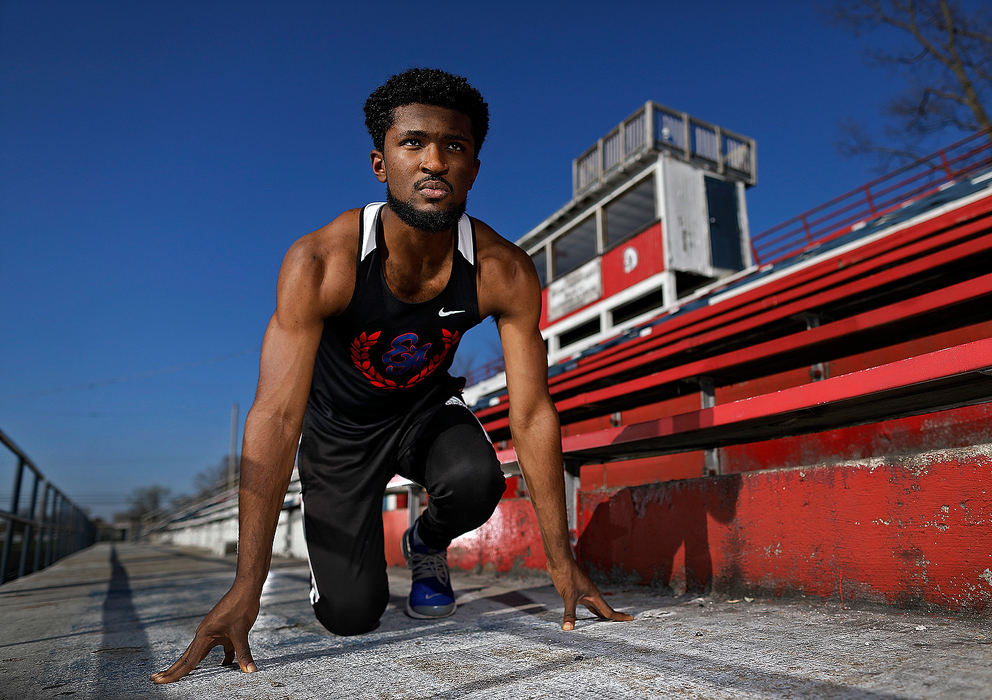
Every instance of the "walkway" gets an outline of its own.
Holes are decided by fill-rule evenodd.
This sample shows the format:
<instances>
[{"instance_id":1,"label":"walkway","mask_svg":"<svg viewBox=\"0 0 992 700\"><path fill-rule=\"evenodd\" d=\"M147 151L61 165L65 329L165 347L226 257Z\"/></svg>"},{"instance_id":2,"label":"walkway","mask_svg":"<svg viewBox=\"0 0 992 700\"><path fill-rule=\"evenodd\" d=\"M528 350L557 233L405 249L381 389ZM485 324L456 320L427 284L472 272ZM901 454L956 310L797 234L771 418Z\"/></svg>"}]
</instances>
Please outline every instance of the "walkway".
<instances>
[{"instance_id":1,"label":"walkway","mask_svg":"<svg viewBox=\"0 0 992 700\"><path fill-rule=\"evenodd\" d=\"M401 611L407 580L405 570L390 571L395 596L378 630L362 637L339 638L325 633L312 617L306 598L307 566L296 561L277 561L267 584L251 642L260 671L251 675L218 665L223 655L218 648L193 675L171 686L152 686L147 675L168 665L189 641L196 623L233 580L233 561L206 555L197 550L134 544L101 544L68 557L49 569L0 587L0 670L4 697L193 698L425 698L440 697L535 698L582 697L599 698L697 697L706 698L986 698L992 695L992 617L970 618L873 608L842 609L839 603L808 600L730 600L718 598L672 598L644 588L613 589L609 599L616 607L636 614L635 623L607 623L581 617L574 633L560 632L561 602L543 577L455 575L460 607L454 618L430 623L408 619Z\"/></svg>"}]
</instances>

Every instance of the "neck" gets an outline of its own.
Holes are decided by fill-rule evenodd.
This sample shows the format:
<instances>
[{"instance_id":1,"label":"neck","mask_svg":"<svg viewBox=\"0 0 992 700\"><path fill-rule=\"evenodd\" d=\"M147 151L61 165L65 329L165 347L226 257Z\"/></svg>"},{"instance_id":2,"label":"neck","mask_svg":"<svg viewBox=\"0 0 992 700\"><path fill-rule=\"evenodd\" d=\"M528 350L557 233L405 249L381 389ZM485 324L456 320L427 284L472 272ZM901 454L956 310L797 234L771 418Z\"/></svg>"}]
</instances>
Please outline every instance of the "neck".
<instances>
[{"instance_id":1,"label":"neck","mask_svg":"<svg viewBox=\"0 0 992 700\"><path fill-rule=\"evenodd\" d=\"M434 297L444 289L450 276L455 240L455 229L439 232L427 232L407 225L393 212L385 207L382 213L383 235L383 247L382 256L384 278L395 297L408 302L420 302Z\"/></svg>"},{"instance_id":2,"label":"neck","mask_svg":"<svg viewBox=\"0 0 992 700\"><path fill-rule=\"evenodd\" d=\"M437 232L426 231L407 225L388 205L382 208L381 216L384 241L388 257L392 257L395 263L399 263L406 267L428 269L437 269L448 261L456 236L457 225L449 230Z\"/></svg>"}]
</instances>

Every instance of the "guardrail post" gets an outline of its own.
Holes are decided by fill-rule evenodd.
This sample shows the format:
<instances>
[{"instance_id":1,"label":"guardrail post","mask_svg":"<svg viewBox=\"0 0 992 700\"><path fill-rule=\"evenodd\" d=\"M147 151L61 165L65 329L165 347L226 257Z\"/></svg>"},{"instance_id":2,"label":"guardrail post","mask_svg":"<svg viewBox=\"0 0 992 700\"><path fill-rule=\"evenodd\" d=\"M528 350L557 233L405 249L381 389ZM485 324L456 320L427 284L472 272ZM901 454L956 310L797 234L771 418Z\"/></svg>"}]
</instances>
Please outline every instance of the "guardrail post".
<instances>
[{"instance_id":1,"label":"guardrail post","mask_svg":"<svg viewBox=\"0 0 992 700\"><path fill-rule=\"evenodd\" d=\"M597 155L596 160L596 183L602 183L606 169L604 166L605 151L603 145L603 139L601 138L597 140L596 151Z\"/></svg>"},{"instance_id":2,"label":"guardrail post","mask_svg":"<svg viewBox=\"0 0 992 700\"><path fill-rule=\"evenodd\" d=\"M564 457L564 476L566 511L567 523L570 535L571 544L576 546L578 539L578 509L579 503L581 463Z\"/></svg>"},{"instance_id":3,"label":"guardrail post","mask_svg":"<svg viewBox=\"0 0 992 700\"><path fill-rule=\"evenodd\" d=\"M50 512L47 516L47 528L45 554L45 567L49 566L54 560L54 552L56 532L56 513L58 493L54 487L50 486L51 499Z\"/></svg>"},{"instance_id":4,"label":"guardrail post","mask_svg":"<svg viewBox=\"0 0 992 700\"><path fill-rule=\"evenodd\" d=\"M644 108L645 110L645 137L644 141L645 147L648 151L654 150L656 146L654 126L654 105L652 101L647 101Z\"/></svg>"},{"instance_id":5,"label":"guardrail post","mask_svg":"<svg viewBox=\"0 0 992 700\"><path fill-rule=\"evenodd\" d=\"M718 126L714 129L716 141L717 171L720 175L725 173L725 160L723 136L722 129Z\"/></svg>"},{"instance_id":6,"label":"guardrail post","mask_svg":"<svg viewBox=\"0 0 992 700\"><path fill-rule=\"evenodd\" d=\"M701 399L701 409L713 408L716 404L715 395L715 385L713 379L709 377L699 377L697 381L700 389ZM708 448L704 450L704 476L719 475L720 471L719 448Z\"/></svg>"},{"instance_id":7,"label":"guardrail post","mask_svg":"<svg viewBox=\"0 0 992 700\"><path fill-rule=\"evenodd\" d=\"M70 512L69 545L66 554L70 554L78 549L79 545L79 516L80 514L77 506L73 505L70 508Z\"/></svg>"},{"instance_id":8,"label":"guardrail post","mask_svg":"<svg viewBox=\"0 0 992 700\"><path fill-rule=\"evenodd\" d=\"M685 160L686 162L690 162L692 153L691 142L691 132L690 117L686 112L682 112L681 114L683 122L683 148Z\"/></svg>"},{"instance_id":9,"label":"guardrail post","mask_svg":"<svg viewBox=\"0 0 992 700\"><path fill-rule=\"evenodd\" d=\"M942 149L940 153L941 164L949 180L954 177L952 172L948 161L946 155L946 151Z\"/></svg>"},{"instance_id":10,"label":"guardrail post","mask_svg":"<svg viewBox=\"0 0 992 700\"><path fill-rule=\"evenodd\" d=\"M802 222L807 241L807 243L812 243L812 239L809 226L805 212L801 217Z\"/></svg>"},{"instance_id":11,"label":"guardrail post","mask_svg":"<svg viewBox=\"0 0 992 700\"><path fill-rule=\"evenodd\" d=\"M0 557L0 583L6 581L7 577L9 558L13 542L13 533L16 521L10 520L7 525L2 554ZM24 464L24 459L19 456L15 475L13 493L11 499L11 504L10 513L16 516L19 505L19 500Z\"/></svg>"},{"instance_id":12,"label":"guardrail post","mask_svg":"<svg viewBox=\"0 0 992 700\"><path fill-rule=\"evenodd\" d=\"M865 185L863 189L865 193L866 199L868 203L870 212L874 215L878 213L874 204L869 185Z\"/></svg>"},{"instance_id":13,"label":"guardrail post","mask_svg":"<svg viewBox=\"0 0 992 700\"><path fill-rule=\"evenodd\" d=\"M60 540L60 559L65 557L70 553L72 544L72 504L68 497L64 497L63 503L62 536Z\"/></svg>"},{"instance_id":14,"label":"guardrail post","mask_svg":"<svg viewBox=\"0 0 992 700\"><path fill-rule=\"evenodd\" d=\"M32 523L35 517L35 509L36 505L38 488L40 479L37 473L33 473L34 477L28 516L29 523L25 524L24 530L22 536L22 547L18 571L18 577L24 576L27 563L28 555L32 542Z\"/></svg>"},{"instance_id":15,"label":"guardrail post","mask_svg":"<svg viewBox=\"0 0 992 700\"><path fill-rule=\"evenodd\" d=\"M42 498L40 510L39 523L35 546L33 566L32 571L38 571L41 563L41 554L45 539L47 511L48 493L50 486L47 481L43 481Z\"/></svg>"},{"instance_id":16,"label":"guardrail post","mask_svg":"<svg viewBox=\"0 0 992 700\"><path fill-rule=\"evenodd\" d=\"M56 496L54 516L54 533L51 564L61 558L61 550L63 542L64 497L60 492L56 492Z\"/></svg>"}]
</instances>

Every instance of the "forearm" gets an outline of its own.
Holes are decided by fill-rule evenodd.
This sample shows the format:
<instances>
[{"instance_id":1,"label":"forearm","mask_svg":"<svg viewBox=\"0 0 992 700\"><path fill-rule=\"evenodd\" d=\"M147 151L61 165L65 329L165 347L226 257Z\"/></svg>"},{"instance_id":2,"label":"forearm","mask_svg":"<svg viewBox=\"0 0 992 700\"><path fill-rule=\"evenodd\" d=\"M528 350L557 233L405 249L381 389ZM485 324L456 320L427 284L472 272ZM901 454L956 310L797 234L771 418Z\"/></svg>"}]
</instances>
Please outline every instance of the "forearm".
<instances>
[{"instance_id":1,"label":"forearm","mask_svg":"<svg viewBox=\"0 0 992 700\"><path fill-rule=\"evenodd\" d=\"M553 406L548 399L548 403L522 417L511 416L510 422L518 461L527 484L538 519L548 564L553 569L566 564L572 560L567 520L559 419Z\"/></svg>"},{"instance_id":2,"label":"forearm","mask_svg":"<svg viewBox=\"0 0 992 700\"><path fill-rule=\"evenodd\" d=\"M252 409L246 422L244 443L242 452L239 494L239 535L237 571L234 588L260 595L271 561L273 538L291 473L298 442L300 426L297 421L289 421Z\"/></svg>"}]
</instances>

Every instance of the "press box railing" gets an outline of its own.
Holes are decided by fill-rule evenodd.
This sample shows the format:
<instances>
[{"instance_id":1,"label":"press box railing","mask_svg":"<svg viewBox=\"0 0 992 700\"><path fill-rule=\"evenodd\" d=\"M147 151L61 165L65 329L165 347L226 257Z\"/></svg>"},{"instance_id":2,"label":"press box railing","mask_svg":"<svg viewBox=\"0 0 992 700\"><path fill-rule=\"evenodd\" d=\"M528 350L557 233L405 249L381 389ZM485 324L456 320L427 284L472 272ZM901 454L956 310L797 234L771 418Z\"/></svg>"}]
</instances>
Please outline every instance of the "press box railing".
<instances>
[{"instance_id":1,"label":"press box railing","mask_svg":"<svg viewBox=\"0 0 992 700\"><path fill-rule=\"evenodd\" d=\"M750 186L756 184L756 145L754 140L692 116L648 101L645 105L619 124L573 161L573 196L577 198L648 153L664 152L687 162L699 163L716 172L743 181Z\"/></svg>"}]
</instances>

